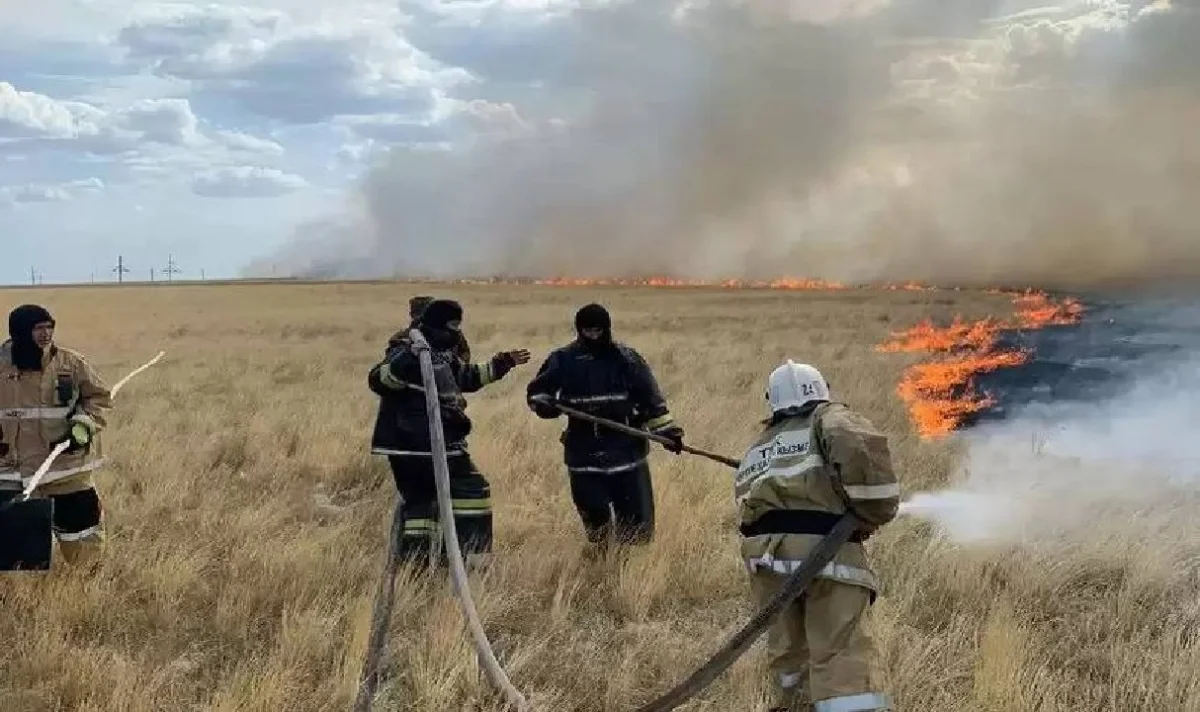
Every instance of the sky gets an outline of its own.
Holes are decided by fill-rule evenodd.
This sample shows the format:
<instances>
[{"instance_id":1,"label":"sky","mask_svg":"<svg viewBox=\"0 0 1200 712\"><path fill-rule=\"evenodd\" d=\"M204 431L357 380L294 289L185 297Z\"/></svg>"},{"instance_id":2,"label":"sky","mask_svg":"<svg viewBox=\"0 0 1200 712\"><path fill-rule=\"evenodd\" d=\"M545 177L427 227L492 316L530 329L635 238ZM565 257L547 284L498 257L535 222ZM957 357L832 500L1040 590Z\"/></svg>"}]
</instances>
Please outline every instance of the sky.
<instances>
[{"instance_id":1,"label":"sky","mask_svg":"<svg viewBox=\"0 0 1200 712\"><path fill-rule=\"evenodd\" d=\"M0 0L0 219L4 258L0 262L0 283L29 283L31 269L46 283L111 279L119 255L130 270L129 278L145 278L174 260L184 277L235 275L250 260L286 243L298 223L327 211L336 211L374 151L395 141L452 142L467 123L462 118L489 109L453 96L474 80L471 74L414 46L415 40L449 22L450 31L438 30L447 42L469 42L479 17L497 12L518 21L552 12L554 2L457 3L435 16L418 4L369 1L254 0L178 3L119 0Z\"/></svg>"},{"instance_id":2,"label":"sky","mask_svg":"<svg viewBox=\"0 0 1200 712\"><path fill-rule=\"evenodd\" d=\"M1155 188L1161 204L1148 222L1178 228L1194 200L1168 201L1159 185L1127 170L1134 151L1155 177L1168 174L1155 163L1186 154L1164 139L1148 153L1096 128L1142 126L1183 115L1174 109L1134 117L1127 109L1148 106L1141 96L1086 115L1066 133L1049 119L1080 108L1080 77L1123 78L1105 97L1152 84L1194 94L1195 76L1177 70L1193 57L1170 28L1195 27L1195 2L1148 0L1072 2L897 0L753 0L737 22L702 2L587 0L258 0L170 3L124 0L0 0L0 283L28 283L32 271L46 283L111 279L118 255L139 280L175 261L181 277L289 274L368 276L449 265L460 272L580 269L579 261L613 273L648 259L710 272L819 262L813 248L797 256L797 233L835 235L820 258L841 267L862 262L846 249L879 248L861 207L872 200L885 206L869 219L894 221L896 211L936 211L967 233L1045 194L1061 197L1068 175L1035 195L1022 192L1047 171L1010 157L1062 142L1062 166L1091 156L1090 199ZM984 146L979 161L1011 161L1004 179L954 162L964 147ZM915 183L935 199L900 205L892 193ZM995 123L1033 96L1043 111L1006 124ZM885 272L923 252L912 243L889 251ZM998 191L1010 189L1001 209L960 208ZM1159 137L1190 135L1194 122L1159 123ZM1177 237L1164 229L1157 255L1173 259ZM610 249L579 251L602 228ZM1008 231L1026 238L1042 227L1019 225ZM988 235L1001 257L1015 251ZM959 141L933 145L932 133ZM687 10L694 29L679 31ZM1062 219L1043 207L1042 222ZM991 271L1012 269L999 257Z\"/></svg>"}]
</instances>

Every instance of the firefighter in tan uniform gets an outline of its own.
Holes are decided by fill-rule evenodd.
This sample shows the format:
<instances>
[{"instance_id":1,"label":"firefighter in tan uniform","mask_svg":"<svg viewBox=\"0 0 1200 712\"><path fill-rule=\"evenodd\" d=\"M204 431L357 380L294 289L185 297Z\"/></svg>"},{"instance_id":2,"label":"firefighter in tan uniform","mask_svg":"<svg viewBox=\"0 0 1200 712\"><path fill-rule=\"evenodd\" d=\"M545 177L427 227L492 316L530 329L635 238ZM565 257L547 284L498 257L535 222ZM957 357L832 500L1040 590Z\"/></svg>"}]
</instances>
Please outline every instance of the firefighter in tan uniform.
<instances>
[{"instance_id":1,"label":"firefighter in tan uniform","mask_svg":"<svg viewBox=\"0 0 1200 712\"><path fill-rule=\"evenodd\" d=\"M54 501L53 523L63 558L69 563L97 560L104 544L101 505L91 474L104 464L98 432L106 425L105 414L112 404L110 391L95 370L76 352L53 343L54 319L44 307L26 304L12 311L9 318L9 339L0 348L0 498L14 497L56 446L64 441L70 444L55 460L32 496L47 496Z\"/></svg>"},{"instance_id":2,"label":"firefighter in tan uniform","mask_svg":"<svg viewBox=\"0 0 1200 712\"><path fill-rule=\"evenodd\" d=\"M861 629L862 620L879 591L862 542L897 514L900 495L887 440L867 419L840 403L831 402L827 382L814 367L789 361L769 374L767 397L772 412L763 431L744 456L736 475L735 492L740 512L742 551L758 606L764 606L845 511L849 510L863 522L865 530L856 532L801 596L783 612L767 635L774 701L770 711L861 712L893 709L887 697L874 686L870 669L874 645Z\"/></svg>"}]
</instances>

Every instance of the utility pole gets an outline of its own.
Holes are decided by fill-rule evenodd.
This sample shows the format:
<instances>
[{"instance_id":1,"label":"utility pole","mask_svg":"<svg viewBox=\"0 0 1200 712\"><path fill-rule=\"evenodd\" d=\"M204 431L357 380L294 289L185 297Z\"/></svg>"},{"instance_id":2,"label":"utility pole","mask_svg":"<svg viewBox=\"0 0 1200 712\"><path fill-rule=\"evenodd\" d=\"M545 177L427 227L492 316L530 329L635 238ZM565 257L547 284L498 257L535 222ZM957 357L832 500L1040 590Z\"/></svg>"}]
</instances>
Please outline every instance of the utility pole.
<instances>
[{"instance_id":1,"label":"utility pole","mask_svg":"<svg viewBox=\"0 0 1200 712\"><path fill-rule=\"evenodd\" d=\"M123 264L123 256L119 255L117 265L112 271L117 274L119 283L123 282L123 275L131 271Z\"/></svg>"},{"instance_id":2,"label":"utility pole","mask_svg":"<svg viewBox=\"0 0 1200 712\"><path fill-rule=\"evenodd\" d=\"M181 271L173 259L173 255L169 255L167 268L163 271L168 275L168 282L173 281L173 275L181 273Z\"/></svg>"},{"instance_id":3,"label":"utility pole","mask_svg":"<svg viewBox=\"0 0 1200 712\"><path fill-rule=\"evenodd\" d=\"M33 266L31 266L30 271L30 282L32 286L36 286L37 282L37 275Z\"/></svg>"}]
</instances>

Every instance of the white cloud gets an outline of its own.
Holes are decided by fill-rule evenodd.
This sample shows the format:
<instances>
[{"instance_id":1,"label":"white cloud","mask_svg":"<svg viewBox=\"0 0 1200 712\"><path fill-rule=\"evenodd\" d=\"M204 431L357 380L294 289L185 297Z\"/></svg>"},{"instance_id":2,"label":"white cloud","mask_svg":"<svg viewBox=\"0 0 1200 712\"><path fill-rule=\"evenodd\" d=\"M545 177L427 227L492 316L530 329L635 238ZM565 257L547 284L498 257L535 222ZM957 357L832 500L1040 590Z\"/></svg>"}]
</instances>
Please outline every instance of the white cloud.
<instances>
[{"instance_id":1,"label":"white cloud","mask_svg":"<svg viewBox=\"0 0 1200 712\"><path fill-rule=\"evenodd\" d=\"M0 187L0 204L16 206L21 204L55 202L67 201L86 193L101 191L105 187L103 181L96 178L92 178L57 184L30 184L15 186Z\"/></svg>"},{"instance_id":2,"label":"white cloud","mask_svg":"<svg viewBox=\"0 0 1200 712\"><path fill-rule=\"evenodd\" d=\"M104 114L91 105L77 102L61 102L33 92L21 91L8 82L0 82L0 138L13 140L47 138L77 138L98 133L98 122Z\"/></svg>"},{"instance_id":3,"label":"white cloud","mask_svg":"<svg viewBox=\"0 0 1200 712\"><path fill-rule=\"evenodd\" d=\"M365 115L383 113L428 114L435 102L433 91L469 80L468 72L438 64L405 39L399 7L381 4L356 5L328 10L315 19L266 10L220 6L169 6L131 23L120 31L117 41L130 59L145 63L160 75L190 81L196 91L228 100L265 118L290 123L318 123L340 115Z\"/></svg>"},{"instance_id":4,"label":"white cloud","mask_svg":"<svg viewBox=\"0 0 1200 712\"><path fill-rule=\"evenodd\" d=\"M197 195L214 198L259 198L276 197L289 194L309 186L308 182L300 176L283 172L276 169L257 166L236 166L209 170L197 175L192 182L192 189Z\"/></svg>"},{"instance_id":5,"label":"white cloud","mask_svg":"<svg viewBox=\"0 0 1200 712\"><path fill-rule=\"evenodd\" d=\"M279 154L283 149L278 143L255 137L240 131L217 130L207 136L188 99L174 98L141 99L119 108L106 108L84 102L59 100L34 92L21 90L6 82L0 82L0 150L15 153L36 148L59 147L71 141L75 150L101 154L137 152L153 145L202 149L222 146L233 150Z\"/></svg>"}]
</instances>

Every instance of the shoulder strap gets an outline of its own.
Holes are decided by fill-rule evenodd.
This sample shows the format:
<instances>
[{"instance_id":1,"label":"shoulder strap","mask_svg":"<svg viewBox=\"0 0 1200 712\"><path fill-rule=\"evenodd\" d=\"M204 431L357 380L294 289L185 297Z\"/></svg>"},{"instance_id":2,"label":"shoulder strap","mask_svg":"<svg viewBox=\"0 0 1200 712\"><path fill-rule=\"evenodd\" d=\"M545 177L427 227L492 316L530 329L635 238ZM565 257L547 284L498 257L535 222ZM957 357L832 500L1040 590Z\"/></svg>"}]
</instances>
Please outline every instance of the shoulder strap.
<instances>
[{"instance_id":1,"label":"shoulder strap","mask_svg":"<svg viewBox=\"0 0 1200 712\"><path fill-rule=\"evenodd\" d=\"M828 464L828 455L823 446L821 423L821 417L833 404L832 400L818 404L814 409L811 415L813 439L819 453L823 460Z\"/></svg>"},{"instance_id":2,"label":"shoulder strap","mask_svg":"<svg viewBox=\"0 0 1200 712\"><path fill-rule=\"evenodd\" d=\"M812 433L815 446L826 465L826 470L829 474L833 488L846 507L850 506L850 499L842 482L840 468L830 461L828 454L823 445L820 417L836 402L829 401L819 404L812 412Z\"/></svg>"}]
</instances>

